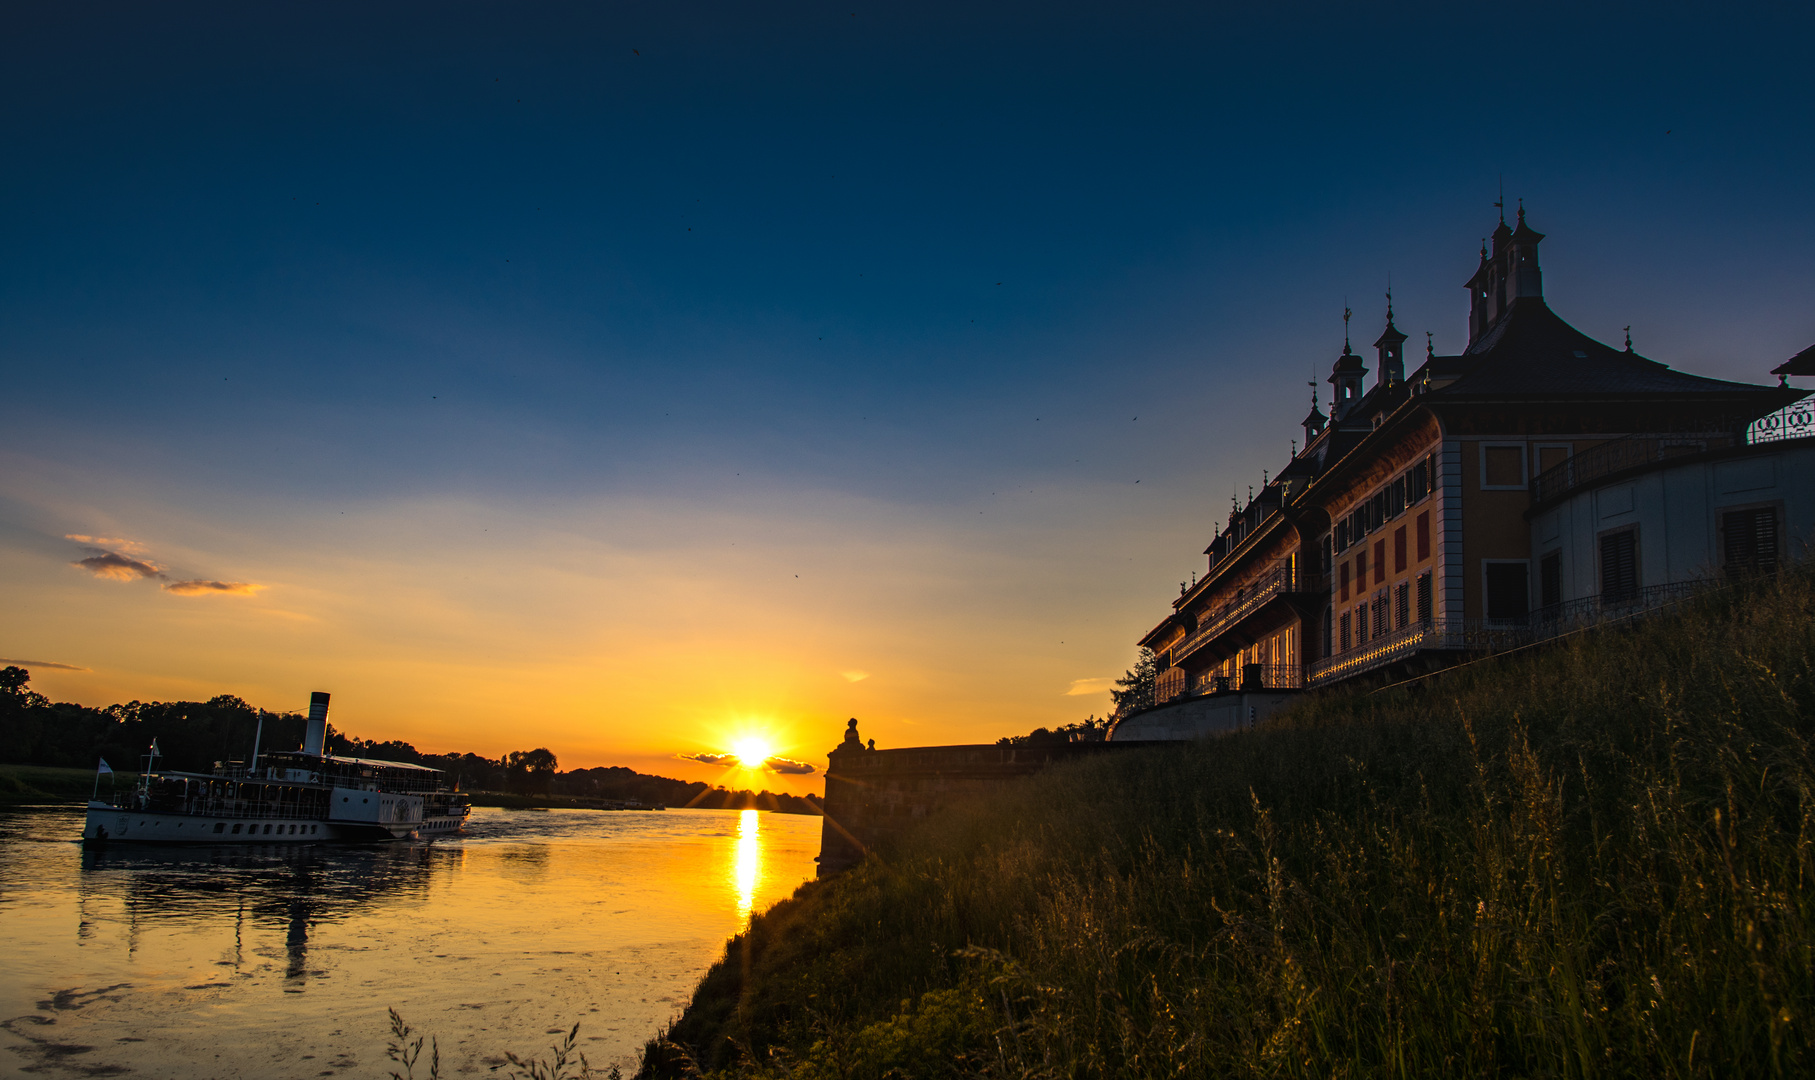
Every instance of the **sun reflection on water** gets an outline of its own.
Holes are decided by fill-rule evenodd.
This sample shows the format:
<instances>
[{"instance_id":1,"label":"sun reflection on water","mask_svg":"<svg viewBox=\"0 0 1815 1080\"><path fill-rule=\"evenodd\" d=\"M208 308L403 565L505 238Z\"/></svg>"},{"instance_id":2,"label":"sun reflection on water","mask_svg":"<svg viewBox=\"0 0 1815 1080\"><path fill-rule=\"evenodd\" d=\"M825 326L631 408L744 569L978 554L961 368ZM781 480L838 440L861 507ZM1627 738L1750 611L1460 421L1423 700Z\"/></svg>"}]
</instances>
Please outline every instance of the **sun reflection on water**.
<instances>
[{"instance_id":1,"label":"sun reflection on water","mask_svg":"<svg viewBox=\"0 0 1815 1080\"><path fill-rule=\"evenodd\" d=\"M747 921L751 916L762 869L762 854L759 811L752 809L740 812L731 883L736 894L737 910L740 921Z\"/></svg>"}]
</instances>

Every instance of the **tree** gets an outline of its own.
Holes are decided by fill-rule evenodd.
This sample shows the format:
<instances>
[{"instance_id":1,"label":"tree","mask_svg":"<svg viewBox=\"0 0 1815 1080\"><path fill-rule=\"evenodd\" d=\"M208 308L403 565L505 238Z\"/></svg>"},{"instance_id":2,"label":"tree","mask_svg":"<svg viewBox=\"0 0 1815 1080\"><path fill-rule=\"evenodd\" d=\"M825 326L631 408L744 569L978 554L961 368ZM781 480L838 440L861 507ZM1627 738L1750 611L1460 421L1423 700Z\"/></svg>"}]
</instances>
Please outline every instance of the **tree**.
<instances>
[{"instance_id":1,"label":"tree","mask_svg":"<svg viewBox=\"0 0 1815 1080\"><path fill-rule=\"evenodd\" d=\"M515 789L523 792L546 794L558 769L558 760L555 754L546 748L539 748L528 751L516 751L506 754L505 763L511 786Z\"/></svg>"},{"instance_id":2,"label":"tree","mask_svg":"<svg viewBox=\"0 0 1815 1080\"><path fill-rule=\"evenodd\" d=\"M1150 707L1155 703L1155 688L1158 671L1158 659L1150 649L1142 647L1136 662L1115 684L1119 689L1110 690L1118 715L1124 715Z\"/></svg>"}]
</instances>

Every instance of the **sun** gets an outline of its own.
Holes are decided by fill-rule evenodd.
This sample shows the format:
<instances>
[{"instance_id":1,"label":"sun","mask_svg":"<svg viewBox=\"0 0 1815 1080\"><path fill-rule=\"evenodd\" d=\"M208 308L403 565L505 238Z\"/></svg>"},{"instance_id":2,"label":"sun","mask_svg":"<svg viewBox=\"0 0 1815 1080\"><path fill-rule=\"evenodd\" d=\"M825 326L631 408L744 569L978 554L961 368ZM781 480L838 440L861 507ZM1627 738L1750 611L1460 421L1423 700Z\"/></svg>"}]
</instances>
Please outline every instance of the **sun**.
<instances>
[{"instance_id":1,"label":"sun","mask_svg":"<svg viewBox=\"0 0 1815 1080\"><path fill-rule=\"evenodd\" d=\"M769 739L761 735L752 734L737 738L732 745L732 752L737 758L741 767L748 769L760 769L766 761L775 756L775 747Z\"/></svg>"}]
</instances>

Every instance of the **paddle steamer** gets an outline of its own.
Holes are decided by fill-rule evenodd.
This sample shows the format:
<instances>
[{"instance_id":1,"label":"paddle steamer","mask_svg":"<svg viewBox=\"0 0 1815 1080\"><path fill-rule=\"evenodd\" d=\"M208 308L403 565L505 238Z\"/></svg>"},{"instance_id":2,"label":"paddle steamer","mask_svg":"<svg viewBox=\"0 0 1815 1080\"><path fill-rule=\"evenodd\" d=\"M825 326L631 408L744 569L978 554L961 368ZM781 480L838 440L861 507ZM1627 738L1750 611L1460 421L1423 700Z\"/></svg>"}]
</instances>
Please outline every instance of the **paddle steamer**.
<instances>
[{"instance_id":1,"label":"paddle steamer","mask_svg":"<svg viewBox=\"0 0 1815 1080\"><path fill-rule=\"evenodd\" d=\"M111 801L97 798L89 802L83 837L88 842L121 841L172 843L298 843L426 838L460 832L471 809L468 796L454 789L443 771L414 764L330 755L325 748L329 693L313 692L302 750L259 755L256 739L251 766L221 765L206 773L158 770L155 740L137 784Z\"/></svg>"}]
</instances>

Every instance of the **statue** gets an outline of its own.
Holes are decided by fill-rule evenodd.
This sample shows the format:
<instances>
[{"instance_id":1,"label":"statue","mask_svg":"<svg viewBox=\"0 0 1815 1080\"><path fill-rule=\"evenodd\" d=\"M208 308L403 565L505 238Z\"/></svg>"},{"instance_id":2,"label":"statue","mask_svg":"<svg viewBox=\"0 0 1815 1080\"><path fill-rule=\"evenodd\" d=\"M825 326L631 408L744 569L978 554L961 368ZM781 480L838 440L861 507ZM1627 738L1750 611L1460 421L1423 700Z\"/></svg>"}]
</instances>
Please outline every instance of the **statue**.
<instances>
[{"instance_id":1,"label":"statue","mask_svg":"<svg viewBox=\"0 0 1815 1080\"><path fill-rule=\"evenodd\" d=\"M857 728L858 722L856 718L851 718L848 722L846 733L839 749L854 749L859 750L863 749L863 742L858 733Z\"/></svg>"}]
</instances>

